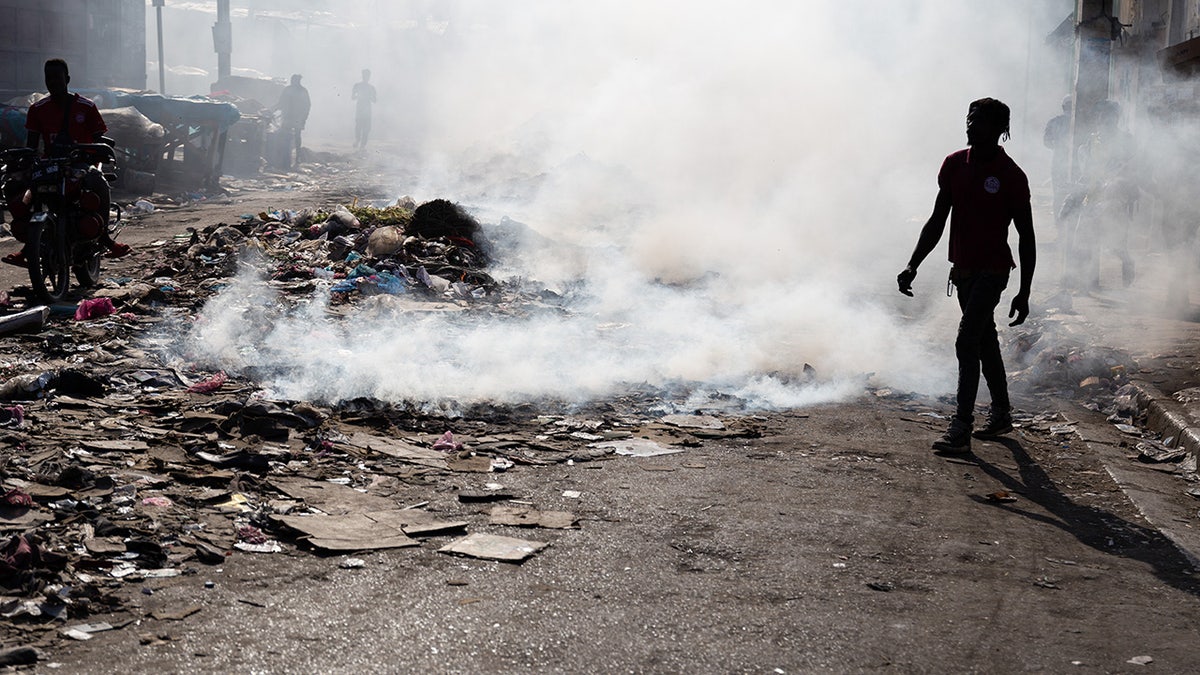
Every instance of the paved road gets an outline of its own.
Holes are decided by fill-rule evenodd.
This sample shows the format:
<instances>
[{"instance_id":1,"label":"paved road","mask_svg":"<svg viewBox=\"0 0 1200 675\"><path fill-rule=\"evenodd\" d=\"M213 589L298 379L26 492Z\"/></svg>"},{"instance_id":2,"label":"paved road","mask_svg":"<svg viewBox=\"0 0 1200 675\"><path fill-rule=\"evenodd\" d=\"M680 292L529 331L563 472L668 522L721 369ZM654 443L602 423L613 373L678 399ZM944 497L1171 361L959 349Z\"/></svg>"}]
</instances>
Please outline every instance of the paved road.
<instances>
[{"instance_id":1,"label":"paved road","mask_svg":"<svg viewBox=\"0 0 1200 675\"><path fill-rule=\"evenodd\" d=\"M707 443L680 455L517 469L492 477L541 508L576 510L582 517L580 530L524 530L487 526L486 509L457 502L457 489L480 487L459 474L438 483L430 509L470 520L471 529L534 538L552 545L521 566L454 558L435 552L448 538L429 540L419 548L363 554L364 568L343 570L340 558L293 551L272 555L235 554L221 569L196 565L196 575L127 585L128 613L107 620L200 610L180 620L149 619L52 649L49 672L529 672L793 672L874 670L956 672L1138 672L1137 657L1150 657L1160 673L1199 669L1197 586L1188 560L1145 518L1109 475L1112 468L1140 494L1160 495L1156 524L1189 530L1195 521L1176 478L1130 463L1128 444L1103 419L1052 393L1020 402L1029 415L1066 411L1080 434L1052 437L1047 422L1026 425L1010 442L977 444L974 456L959 460L932 456L927 445L946 423L923 413L950 413L945 402L886 397L765 416L759 438ZM1152 311L1158 287L1141 279L1134 289L1075 297L1074 307L1046 319L1070 336L1129 348L1164 392L1197 384L1196 326ZM124 239L142 246L189 223L206 223L266 204L239 202L154 215L150 227L130 229ZM1050 302L1043 286L1034 295L1035 312ZM6 288L20 281L14 270L0 271ZM429 487L420 487L408 503L429 499ZM564 489L582 492L579 501L562 498ZM989 501L1000 490L1017 500Z\"/></svg>"},{"instance_id":2,"label":"paved road","mask_svg":"<svg viewBox=\"0 0 1200 675\"><path fill-rule=\"evenodd\" d=\"M154 595L131 594L144 612L202 608L182 621L146 621L61 650L53 658L70 672L530 672L786 672L888 670L899 672L1130 671L1132 657L1150 656L1161 673L1199 669L1197 587L1186 558L1142 519L1083 442L1026 426L1007 442L978 443L973 457L949 460L930 454L927 443L944 422L920 413L947 411L920 401L880 399L764 418L761 438L703 446L678 455L539 468L520 467L499 480L540 507L576 509L584 518L578 531L487 528L480 507L457 503L454 488L478 487L468 479L453 478L443 486L429 508L470 520L473 528L549 541L550 547L521 566L453 558L434 551L446 538L412 549L365 554L363 569L341 569L339 557L323 558L306 553L234 556L223 569L202 568L197 575L148 583ZM1008 491L1016 501L994 503L986 495ZM583 493L578 501L562 498L564 489Z\"/></svg>"}]
</instances>

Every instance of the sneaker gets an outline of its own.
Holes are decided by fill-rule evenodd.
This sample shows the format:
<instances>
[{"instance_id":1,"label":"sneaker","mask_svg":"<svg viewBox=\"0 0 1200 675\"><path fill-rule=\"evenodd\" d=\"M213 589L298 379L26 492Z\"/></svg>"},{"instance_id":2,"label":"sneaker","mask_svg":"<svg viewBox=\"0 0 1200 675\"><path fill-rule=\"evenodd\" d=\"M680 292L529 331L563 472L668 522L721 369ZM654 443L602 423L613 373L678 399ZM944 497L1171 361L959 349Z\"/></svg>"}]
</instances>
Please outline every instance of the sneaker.
<instances>
[{"instance_id":1,"label":"sneaker","mask_svg":"<svg viewBox=\"0 0 1200 675\"><path fill-rule=\"evenodd\" d=\"M122 243L114 243L110 249L103 255L107 258L119 258L129 254L132 250L129 245Z\"/></svg>"},{"instance_id":2,"label":"sneaker","mask_svg":"<svg viewBox=\"0 0 1200 675\"><path fill-rule=\"evenodd\" d=\"M996 438L1002 435L1013 431L1012 419L1010 411L1006 410L999 411L993 410L988 415L987 423L980 429L973 434L975 438L984 439Z\"/></svg>"},{"instance_id":3,"label":"sneaker","mask_svg":"<svg viewBox=\"0 0 1200 675\"><path fill-rule=\"evenodd\" d=\"M25 250L23 247L21 250L15 253L4 256L1 260L5 263L21 267L27 267L28 263L25 256Z\"/></svg>"},{"instance_id":4,"label":"sneaker","mask_svg":"<svg viewBox=\"0 0 1200 675\"><path fill-rule=\"evenodd\" d=\"M940 438L933 442L932 447L938 454L964 454L970 452L971 435L972 425L953 418L948 429Z\"/></svg>"}]
</instances>

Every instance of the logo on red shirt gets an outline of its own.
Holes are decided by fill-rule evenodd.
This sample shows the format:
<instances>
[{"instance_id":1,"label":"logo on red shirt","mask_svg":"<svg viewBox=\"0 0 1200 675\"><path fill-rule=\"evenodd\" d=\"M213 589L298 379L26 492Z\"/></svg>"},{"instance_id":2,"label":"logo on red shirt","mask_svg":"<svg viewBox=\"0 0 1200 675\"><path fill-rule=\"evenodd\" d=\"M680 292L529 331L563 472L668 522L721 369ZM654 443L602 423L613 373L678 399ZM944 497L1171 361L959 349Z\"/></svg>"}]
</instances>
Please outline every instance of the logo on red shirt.
<instances>
[{"instance_id":1,"label":"logo on red shirt","mask_svg":"<svg viewBox=\"0 0 1200 675\"><path fill-rule=\"evenodd\" d=\"M996 194L1000 189L1000 180L994 176L990 176L984 180L984 190L990 194Z\"/></svg>"}]
</instances>

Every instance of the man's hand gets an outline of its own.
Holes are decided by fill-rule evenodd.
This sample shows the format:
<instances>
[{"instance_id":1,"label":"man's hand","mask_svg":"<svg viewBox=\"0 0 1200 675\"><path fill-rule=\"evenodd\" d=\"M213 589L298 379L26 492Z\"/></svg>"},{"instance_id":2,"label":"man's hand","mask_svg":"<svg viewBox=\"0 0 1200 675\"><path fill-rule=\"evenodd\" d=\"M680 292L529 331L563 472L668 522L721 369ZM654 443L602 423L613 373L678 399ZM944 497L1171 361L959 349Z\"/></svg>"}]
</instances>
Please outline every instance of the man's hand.
<instances>
[{"instance_id":1,"label":"man's hand","mask_svg":"<svg viewBox=\"0 0 1200 675\"><path fill-rule=\"evenodd\" d=\"M1009 315L1010 318L1017 317L1008 326L1016 326L1022 324L1025 320L1029 313L1028 296L1019 294L1013 298Z\"/></svg>"},{"instance_id":2,"label":"man's hand","mask_svg":"<svg viewBox=\"0 0 1200 675\"><path fill-rule=\"evenodd\" d=\"M912 287L912 283L917 274L916 270L911 267L906 267L902 272L897 275L898 288L901 293L911 297L913 296Z\"/></svg>"}]
</instances>

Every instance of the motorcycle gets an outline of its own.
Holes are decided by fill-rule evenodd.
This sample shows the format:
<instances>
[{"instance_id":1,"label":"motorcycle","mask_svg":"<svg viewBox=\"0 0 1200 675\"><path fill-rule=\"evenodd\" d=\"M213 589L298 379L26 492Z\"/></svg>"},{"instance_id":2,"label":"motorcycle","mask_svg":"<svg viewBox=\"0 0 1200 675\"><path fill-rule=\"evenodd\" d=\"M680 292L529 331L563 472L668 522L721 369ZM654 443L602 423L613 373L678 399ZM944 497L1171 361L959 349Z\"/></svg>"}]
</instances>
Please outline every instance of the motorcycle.
<instances>
[{"instance_id":1,"label":"motorcycle","mask_svg":"<svg viewBox=\"0 0 1200 675\"><path fill-rule=\"evenodd\" d=\"M14 148L0 153L0 180L19 180L29 185L22 198L31 214L26 237L25 256L32 289L41 301L51 304L62 301L69 294L72 271L81 287L95 286L99 280L101 258L106 249L103 240L105 224L99 213L103 203L98 195L84 186L84 177L97 166L106 164L115 165L115 153L108 143L87 143L55 148L51 156L38 157L32 148ZM112 204L107 229L111 240L123 226L120 208ZM103 177L110 182L116 177L106 172Z\"/></svg>"}]
</instances>

